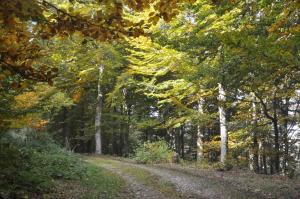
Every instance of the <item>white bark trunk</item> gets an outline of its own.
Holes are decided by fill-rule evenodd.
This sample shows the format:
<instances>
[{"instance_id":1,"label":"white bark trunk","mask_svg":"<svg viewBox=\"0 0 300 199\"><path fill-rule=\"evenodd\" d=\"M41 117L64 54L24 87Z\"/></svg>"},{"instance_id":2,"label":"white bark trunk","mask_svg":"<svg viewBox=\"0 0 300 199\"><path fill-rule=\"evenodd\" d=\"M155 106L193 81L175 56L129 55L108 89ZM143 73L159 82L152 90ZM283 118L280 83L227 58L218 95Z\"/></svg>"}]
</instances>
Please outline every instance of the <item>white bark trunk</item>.
<instances>
[{"instance_id":1,"label":"white bark trunk","mask_svg":"<svg viewBox=\"0 0 300 199\"><path fill-rule=\"evenodd\" d=\"M175 138L174 131L173 129L167 129L167 133L170 137L170 141L169 144L170 142L170 147L172 150L176 150L175 142Z\"/></svg>"},{"instance_id":2,"label":"white bark trunk","mask_svg":"<svg viewBox=\"0 0 300 199\"><path fill-rule=\"evenodd\" d=\"M218 84L219 88L219 99L218 97L219 103L219 112L220 128L221 144L220 142L221 148L221 162L224 163L225 163L227 154L227 150L228 134L227 129L226 112L225 110L226 94L222 84L220 83Z\"/></svg>"},{"instance_id":3,"label":"white bark trunk","mask_svg":"<svg viewBox=\"0 0 300 199\"><path fill-rule=\"evenodd\" d=\"M201 127L201 125L198 125L197 128L197 161L201 161L203 157L203 142L202 137L203 139L203 133ZM203 103L204 103L203 99L200 99L198 103L198 112L201 114L203 114Z\"/></svg>"},{"instance_id":4,"label":"white bark trunk","mask_svg":"<svg viewBox=\"0 0 300 199\"><path fill-rule=\"evenodd\" d=\"M254 94L252 92L252 123L253 127L256 126L257 122L256 105L256 98ZM249 168L252 172L254 169L254 154L253 147L250 147L249 154ZM252 130L251 135L253 137L254 137L254 133Z\"/></svg>"},{"instance_id":5,"label":"white bark trunk","mask_svg":"<svg viewBox=\"0 0 300 199\"><path fill-rule=\"evenodd\" d=\"M262 169L262 166L263 164L262 160L263 156L262 158L263 154L262 153L263 149L263 145L261 141L259 141L258 144L258 150L259 148L258 153L258 163L261 169Z\"/></svg>"},{"instance_id":6,"label":"white bark trunk","mask_svg":"<svg viewBox=\"0 0 300 199\"><path fill-rule=\"evenodd\" d=\"M95 153L98 154L102 154L102 150L101 135L101 126L102 108L102 99L101 82L103 71L105 66L101 65L99 67L98 87L97 98L96 112L95 123L95 147L96 145Z\"/></svg>"}]
</instances>

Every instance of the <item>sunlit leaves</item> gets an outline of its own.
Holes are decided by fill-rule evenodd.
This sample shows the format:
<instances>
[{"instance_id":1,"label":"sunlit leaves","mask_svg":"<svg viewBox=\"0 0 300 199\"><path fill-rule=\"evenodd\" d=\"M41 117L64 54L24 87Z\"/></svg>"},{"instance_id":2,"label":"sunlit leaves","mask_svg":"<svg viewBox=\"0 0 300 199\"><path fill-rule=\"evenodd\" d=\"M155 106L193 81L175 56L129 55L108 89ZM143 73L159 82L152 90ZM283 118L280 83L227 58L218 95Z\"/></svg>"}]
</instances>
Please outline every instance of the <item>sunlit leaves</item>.
<instances>
[{"instance_id":1,"label":"sunlit leaves","mask_svg":"<svg viewBox=\"0 0 300 199\"><path fill-rule=\"evenodd\" d=\"M37 93L35 92L25 92L21 94L16 96L15 99L15 108L18 109L27 109L32 107L38 104L39 102L39 97Z\"/></svg>"},{"instance_id":2,"label":"sunlit leaves","mask_svg":"<svg viewBox=\"0 0 300 199\"><path fill-rule=\"evenodd\" d=\"M125 13L132 12L141 12L151 8L155 8L155 12L150 15L150 22L155 24L158 20L158 18L162 18L168 21L176 15L181 4L185 2L191 3L193 1L173 0L168 2L164 1L145 1L141 0L127 1L85 1L29 0L6 0L1 2L0 13L0 61L1 67L22 78L38 81L45 81L52 85L52 79L57 75L57 71L51 69L51 66L43 66L39 63L35 63L35 59L43 54L41 52L42 46L36 41L48 39L56 35L65 36L70 36L78 30L85 36L104 41L132 36L136 37L144 33L144 28L145 20L134 22L125 16ZM5 76L1 73L1 81Z\"/></svg>"}]
</instances>

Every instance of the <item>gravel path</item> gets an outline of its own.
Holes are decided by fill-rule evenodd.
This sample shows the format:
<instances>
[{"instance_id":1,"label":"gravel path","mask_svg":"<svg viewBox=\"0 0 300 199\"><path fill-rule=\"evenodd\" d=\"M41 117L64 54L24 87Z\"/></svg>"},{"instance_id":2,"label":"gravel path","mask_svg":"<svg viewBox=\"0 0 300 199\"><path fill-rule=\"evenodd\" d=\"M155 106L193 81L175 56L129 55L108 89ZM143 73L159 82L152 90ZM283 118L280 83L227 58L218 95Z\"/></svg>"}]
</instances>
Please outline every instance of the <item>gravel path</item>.
<instances>
[{"instance_id":1,"label":"gravel path","mask_svg":"<svg viewBox=\"0 0 300 199\"><path fill-rule=\"evenodd\" d=\"M189 175L176 171L163 168L158 168L150 166L142 165L115 160L108 159L114 164L101 164L100 166L106 169L110 170L124 178L128 183L132 192L136 198L143 199L141 198L150 199L168 199L164 195L157 191L151 188L146 186L137 180L132 176L126 173L122 172L120 168L129 167L136 167L147 171L161 178L161 180L172 183L176 186L176 190L185 198L192 199L220 199L233 198L231 197L227 197L225 193L222 193L217 191L207 183L205 179L199 179L199 177ZM242 197L238 197L239 199Z\"/></svg>"},{"instance_id":2,"label":"gravel path","mask_svg":"<svg viewBox=\"0 0 300 199\"><path fill-rule=\"evenodd\" d=\"M145 165L136 164L128 162L111 159L106 159L102 159L108 162L98 165L106 169L110 170L124 178L128 183L134 198L143 199L167 199L167 197L158 191L144 184L131 175L122 171L122 168L137 168L145 170L158 177L162 181L168 182L175 185L177 191L182 198L195 199L261 199L265 198L260 195L254 194L250 192L238 190L237 187L232 186L223 182L221 178L212 180L208 177L202 177L198 175L190 174L180 171L169 168Z\"/></svg>"},{"instance_id":3,"label":"gravel path","mask_svg":"<svg viewBox=\"0 0 300 199\"><path fill-rule=\"evenodd\" d=\"M176 198L187 199L261 199L298 199L300 194L300 184L296 181L282 180L268 176L259 176L254 174L244 176L234 172L234 171L226 173L213 171L205 171L197 169L187 168L182 168L177 165L146 165L136 164L129 161L103 157L99 157L98 165L112 171L125 179L130 187L129 193L133 196L125 197L118 197L123 199L127 198L148 199L174 199L169 193L176 193ZM164 182L152 185L153 182L145 184L135 177L135 174L127 171L128 167L132 170L137 169L136 171L143 170L156 178L158 182ZM173 188L171 192L162 193L157 189L165 184L172 184ZM287 190L282 188L290 188Z\"/></svg>"},{"instance_id":4,"label":"gravel path","mask_svg":"<svg viewBox=\"0 0 300 199\"><path fill-rule=\"evenodd\" d=\"M178 172L170 170L160 168L156 168L142 165L132 165L146 170L164 179L165 180L167 180L175 185L178 191L188 198L195 199L203 199L207 198L220 199L225 197L220 195L214 190L210 189L204 181L194 176L190 176L183 173Z\"/></svg>"},{"instance_id":5,"label":"gravel path","mask_svg":"<svg viewBox=\"0 0 300 199\"><path fill-rule=\"evenodd\" d=\"M130 195L125 198L144 199L172 199L166 197L161 193L159 191L155 190L150 187L146 186L135 178L126 173L122 172L119 167L119 166L122 167L123 166L123 162L121 162L117 161L119 162L118 166L107 164L101 164L101 168L102 167L115 173L122 177L127 183L129 186L129 190L128 191ZM121 194L120 198L123 198Z\"/></svg>"}]
</instances>

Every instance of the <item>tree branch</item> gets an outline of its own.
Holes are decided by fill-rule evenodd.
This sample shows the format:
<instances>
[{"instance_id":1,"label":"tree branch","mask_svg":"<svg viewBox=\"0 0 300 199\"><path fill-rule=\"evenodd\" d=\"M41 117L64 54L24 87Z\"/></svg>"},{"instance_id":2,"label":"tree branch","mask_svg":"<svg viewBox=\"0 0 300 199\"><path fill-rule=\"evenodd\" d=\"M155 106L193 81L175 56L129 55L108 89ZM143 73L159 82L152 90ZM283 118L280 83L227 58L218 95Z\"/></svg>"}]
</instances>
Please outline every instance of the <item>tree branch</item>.
<instances>
[{"instance_id":1,"label":"tree branch","mask_svg":"<svg viewBox=\"0 0 300 199\"><path fill-rule=\"evenodd\" d=\"M263 110L264 115L269 119L273 121L275 121L275 118L271 116L268 112L267 106L264 102L262 98L255 92L254 93L257 98L258 98L260 103L262 104Z\"/></svg>"}]
</instances>

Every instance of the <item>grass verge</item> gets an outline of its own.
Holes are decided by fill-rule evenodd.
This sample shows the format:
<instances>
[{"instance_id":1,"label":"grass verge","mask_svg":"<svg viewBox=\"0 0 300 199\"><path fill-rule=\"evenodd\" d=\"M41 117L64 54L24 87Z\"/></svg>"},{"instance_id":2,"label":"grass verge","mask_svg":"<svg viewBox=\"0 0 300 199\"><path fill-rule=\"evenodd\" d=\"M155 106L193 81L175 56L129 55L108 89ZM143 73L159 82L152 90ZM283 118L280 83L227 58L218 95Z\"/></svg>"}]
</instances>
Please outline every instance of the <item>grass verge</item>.
<instances>
[{"instance_id":1,"label":"grass verge","mask_svg":"<svg viewBox=\"0 0 300 199\"><path fill-rule=\"evenodd\" d=\"M111 199L115 198L126 188L126 184L124 180L119 177L111 172L97 166L87 163L87 167L86 174L80 181L59 181L59 180L55 182L55 192L51 194L45 195L47 197L52 198L69 199L67 198L90 199L99 199L97 198L106 199Z\"/></svg>"},{"instance_id":2,"label":"grass verge","mask_svg":"<svg viewBox=\"0 0 300 199\"><path fill-rule=\"evenodd\" d=\"M126 173L130 175L135 177L137 180L141 182L145 185L153 188L154 189L159 191L165 195L171 198L175 199L182 198L182 196L176 189L175 185L169 182L164 181L157 176L152 174L149 172L145 170L139 168L133 167L123 167L121 170Z\"/></svg>"}]
</instances>

